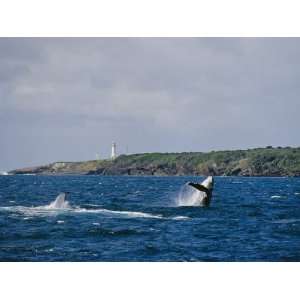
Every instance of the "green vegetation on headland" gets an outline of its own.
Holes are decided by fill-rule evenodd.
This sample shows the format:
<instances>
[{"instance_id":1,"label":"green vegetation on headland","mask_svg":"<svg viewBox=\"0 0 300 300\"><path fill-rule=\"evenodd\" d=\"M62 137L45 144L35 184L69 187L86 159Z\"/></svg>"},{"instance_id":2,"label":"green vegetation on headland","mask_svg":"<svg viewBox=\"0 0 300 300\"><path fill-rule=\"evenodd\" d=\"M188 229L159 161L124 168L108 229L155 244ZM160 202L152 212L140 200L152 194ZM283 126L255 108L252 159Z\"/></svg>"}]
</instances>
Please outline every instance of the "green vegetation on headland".
<instances>
[{"instance_id":1,"label":"green vegetation on headland","mask_svg":"<svg viewBox=\"0 0 300 300\"><path fill-rule=\"evenodd\" d=\"M276 148L269 147L244 150L220 151L212 151L207 153L197 152L171 153L150 153L126 155L121 155L114 160L105 160L78 162L59 162L37 167L20 169L9 172L11 174L42 174L46 175L55 174L75 174L98 175L155 175L159 176L168 175L205 175L228 176L300 176L300 148L293 148L289 147L283 148L280 147Z\"/></svg>"}]
</instances>

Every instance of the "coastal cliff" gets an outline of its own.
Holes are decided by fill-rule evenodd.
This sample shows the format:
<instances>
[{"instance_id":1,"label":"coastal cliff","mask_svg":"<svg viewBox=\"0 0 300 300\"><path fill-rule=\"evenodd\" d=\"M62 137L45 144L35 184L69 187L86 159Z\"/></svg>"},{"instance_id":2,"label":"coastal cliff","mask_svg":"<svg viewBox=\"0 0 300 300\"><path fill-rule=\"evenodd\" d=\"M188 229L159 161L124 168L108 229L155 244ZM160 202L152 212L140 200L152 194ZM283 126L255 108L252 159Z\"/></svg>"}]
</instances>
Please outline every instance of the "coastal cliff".
<instances>
[{"instance_id":1,"label":"coastal cliff","mask_svg":"<svg viewBox=\"0 0 300 300\"><path fill-rule=\"evenodd\" d=\"M8 174L23 174L64 175L71 174L94 175L154 175L158 176L173 175L204 175L227 176L300 176L300 148L280 147L276 148L268 147L245 150L200 152L168 153L149 153L126 155L122 155L113 160L98 160L79 162L58 162L42 166L19 169L11 171Z\"/></svg>"}]
</instances>

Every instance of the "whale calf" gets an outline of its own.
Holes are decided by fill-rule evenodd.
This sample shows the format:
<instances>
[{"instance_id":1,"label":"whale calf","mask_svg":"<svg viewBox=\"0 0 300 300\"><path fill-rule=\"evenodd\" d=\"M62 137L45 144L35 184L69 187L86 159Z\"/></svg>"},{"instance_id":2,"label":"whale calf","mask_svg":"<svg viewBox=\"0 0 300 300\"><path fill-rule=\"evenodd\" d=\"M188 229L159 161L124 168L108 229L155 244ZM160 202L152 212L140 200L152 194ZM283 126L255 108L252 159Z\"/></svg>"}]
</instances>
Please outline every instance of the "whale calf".
<instances>
[{"instance_id":1,"label":"whale calf","mask_svg":"<svg viewBox=\"0 0 300 300\"><path fill-rule=\"evenodd\" d=\"M209 206L211 201L213 188L214 181L212 176L210 176L200 183L201 184L197 183L190 182L187 184L198 190L205 193L205 197L201 200L201 204L204 206Z\"/></svg>"}]
</instances>

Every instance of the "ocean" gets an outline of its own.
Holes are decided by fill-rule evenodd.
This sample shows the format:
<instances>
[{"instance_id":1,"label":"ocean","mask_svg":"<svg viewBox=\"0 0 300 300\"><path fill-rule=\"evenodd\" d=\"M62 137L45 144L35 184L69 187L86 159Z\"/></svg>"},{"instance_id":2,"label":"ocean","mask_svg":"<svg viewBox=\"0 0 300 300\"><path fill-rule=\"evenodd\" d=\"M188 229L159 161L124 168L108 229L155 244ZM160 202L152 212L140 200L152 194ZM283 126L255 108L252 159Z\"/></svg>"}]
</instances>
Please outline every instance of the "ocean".
<instances>
[{"instance_id":1,"label":"ocean","mask_svg":"<svg viewBox=\"0 0 300 300\"><path fill-rule=\"evenodd\" d=\"M272 178L216 177L212 199L210 207L190 206L196 204L191 201L193 189L185 184L190 181L201 182L205 177L173 177L97 176L0 176L0 261L149 261L177 261L300 261L300 178ZM68 206L56 210L51 205L60 192L68 192Z\"/></svg>"}]
</instances>

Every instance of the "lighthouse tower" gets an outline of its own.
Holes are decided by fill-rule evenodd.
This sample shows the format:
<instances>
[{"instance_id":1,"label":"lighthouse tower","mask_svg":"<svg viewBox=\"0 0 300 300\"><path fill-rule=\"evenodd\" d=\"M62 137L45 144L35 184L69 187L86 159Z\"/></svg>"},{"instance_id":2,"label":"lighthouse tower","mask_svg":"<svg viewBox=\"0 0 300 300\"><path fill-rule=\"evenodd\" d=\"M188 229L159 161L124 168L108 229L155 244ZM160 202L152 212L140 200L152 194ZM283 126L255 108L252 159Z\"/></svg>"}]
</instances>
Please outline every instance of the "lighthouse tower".
<instances>
[{"instance_id":1,"label":"lighthouse tower","mask_svg":"<svg viewBox=\"0 0 300 300\"><path fill-rule=\"evenodd\" d=\"M116 158L117 157L116 150L116 143L114 142L112 143L111 158L112 160Z\"/></svg>"}]
</instances>

